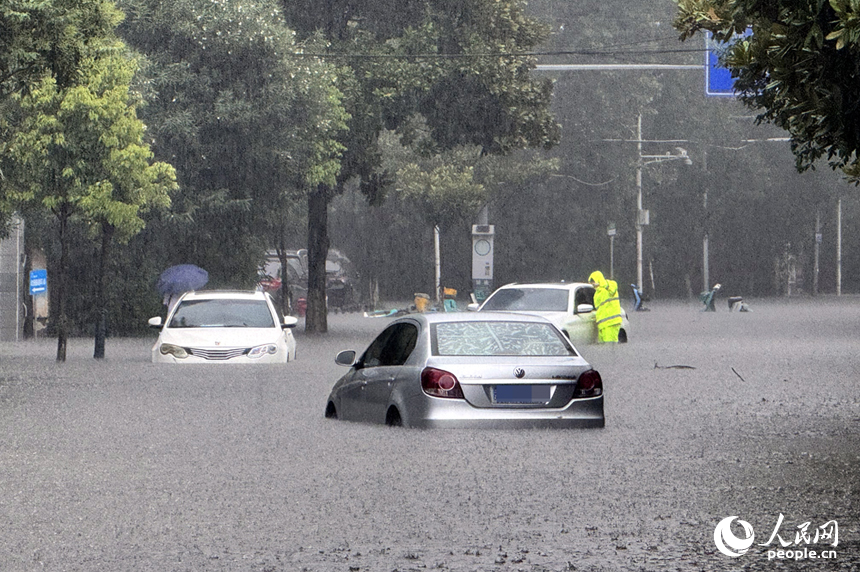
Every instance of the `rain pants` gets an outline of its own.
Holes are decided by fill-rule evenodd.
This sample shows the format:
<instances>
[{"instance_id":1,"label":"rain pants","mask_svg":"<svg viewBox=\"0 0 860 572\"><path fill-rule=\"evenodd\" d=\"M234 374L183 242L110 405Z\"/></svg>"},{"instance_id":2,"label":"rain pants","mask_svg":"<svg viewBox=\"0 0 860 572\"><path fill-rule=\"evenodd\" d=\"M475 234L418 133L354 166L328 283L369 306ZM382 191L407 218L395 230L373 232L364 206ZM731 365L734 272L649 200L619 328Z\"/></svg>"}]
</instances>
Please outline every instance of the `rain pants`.
<instances>
[{"instance_id":1,"label":"rain pants","mask_svg":"<svg viewBox=\"0 0 860 572\"><path fill-rule=\"evenodd\" d=\"M615 281L606 279L600 271L595 271L589 277L589 282L596 283L594 302L596 310L595 320L598 328L598 338L601 343L609 342L610 343L617 342L622 321L622 314L617 284Z\"/></svg>"}]
</instances>

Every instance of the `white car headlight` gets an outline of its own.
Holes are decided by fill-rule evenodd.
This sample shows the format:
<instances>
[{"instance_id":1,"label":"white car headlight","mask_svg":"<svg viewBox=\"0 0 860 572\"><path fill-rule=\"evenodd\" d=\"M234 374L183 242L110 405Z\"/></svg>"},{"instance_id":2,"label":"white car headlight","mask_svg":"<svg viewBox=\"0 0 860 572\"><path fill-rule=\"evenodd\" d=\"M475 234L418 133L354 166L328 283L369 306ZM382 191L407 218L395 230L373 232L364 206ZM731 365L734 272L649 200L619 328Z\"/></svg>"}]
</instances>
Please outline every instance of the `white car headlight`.
<instances>
[{"instance_id":1,"label":"white car headlight","mask_svg":"<svg viewBox=\"0 0 860 572\"><path fill-rule=\"evenodd\" d=\"M183 348L179 346L172 344L164 343L160 346L159 350L162 355L171 355L177 358L182 359L188 357L188 352Z\"/></svg>"},{"instance_id":2,"label":"white car headlight","mask_svg":"<svg viewBox=\"0 0 860 572\"><path fill-rule=\"evenodd\" d=\"M250 349L247 355L249 358L254 359L262 357L268 354L273 354L277 353L278 349L275 344L266 344L268 345L257 346Z\"/></svg>"}]
</instances>

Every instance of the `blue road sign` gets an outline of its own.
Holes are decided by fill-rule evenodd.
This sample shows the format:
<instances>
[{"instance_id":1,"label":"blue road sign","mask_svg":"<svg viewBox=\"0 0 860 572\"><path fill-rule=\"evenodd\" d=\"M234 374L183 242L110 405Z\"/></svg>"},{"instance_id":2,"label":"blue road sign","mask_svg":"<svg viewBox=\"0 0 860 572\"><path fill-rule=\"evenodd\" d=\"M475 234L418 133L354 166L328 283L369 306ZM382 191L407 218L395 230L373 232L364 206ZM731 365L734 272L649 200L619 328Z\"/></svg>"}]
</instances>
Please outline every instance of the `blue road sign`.
<instances>
[{"instance_id":1,"label":"blue road sign","mask_svg":"<svg viewBox=\"0 0 860 572\"><path fill-rule=\"evenodd\" d=\"M47 272L44 268L30 271L30 286L29 291L31 295L47 292Z\"/></svg>"},{"instance_id":2,"label":"blue road sign","mask_svg":"<svg viewBox=\"0 0 860 572\"><path fill-rule=\"evenodd\" d=\"M737 93L734 90L734 79L732 78L730 70L719 66L719 57L726 48L728 43L716 42L709 31L705 33L705 92L707 96L733 96ZM751 30L749 28L746 33L739 37L745 37L751 34Z\"/></svg>"}]
</instances>

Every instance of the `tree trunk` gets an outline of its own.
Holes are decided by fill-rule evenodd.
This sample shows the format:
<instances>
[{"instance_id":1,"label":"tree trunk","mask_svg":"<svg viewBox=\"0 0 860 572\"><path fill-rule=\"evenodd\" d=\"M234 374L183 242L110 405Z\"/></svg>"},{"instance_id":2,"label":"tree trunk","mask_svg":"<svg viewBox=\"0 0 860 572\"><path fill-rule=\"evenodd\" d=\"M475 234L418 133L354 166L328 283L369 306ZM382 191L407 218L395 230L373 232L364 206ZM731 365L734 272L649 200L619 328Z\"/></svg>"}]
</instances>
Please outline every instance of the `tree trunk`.
<instances>
[{"instance_id":1,"label":"tree trunk","mask_svg":"<svg viewBox=\"0 0 860 572\"><path fill-rule=\"evenodd\" d=\"M280 278L281 282L280 291L280 315L281 319L285 316L293 314L291 291L291 285L289 279L288 261L287 257L285 239L285 233L282 228L278 240L277 253L280 265Z\"/></svg>"},{"instance_id":2,"label":"tree trunk","mask_svg":"<svg viewBox=\"0 0 860 572\"><path fill-rule=\"evenodd\" d=\"M327 226L327 211L330 193L329 189L325 185L320 185L308 195L308 280L307 307L305 331L309 333L321 334L327 332L326 281L326 261L329 245Z\"/></svg>"},{"instance_id":3,"label":"tree trunk","mask_svg":"<svg viewBox=\"0 0 860 572\"><path fill-rule=\"evenodd\" d=\"M95 303L97 314L95 328L94 359L103 359L105 356L107 303L104 284L109 246L115 229L107 223L102 223L101 248L97 280L96 297Z\"/></svg>"},{"instance_id":4,"label":"tree trunk","mask_svg":"<svg viewBox=\"0 0 860 572\"><path fill-rule=\"evenodd\" d=\"M33 300L34 296L30 294L25 283L23 290L27 295L23 297L25 308L25 317L23 325L23 339L33 339L35 336L35 305ZM25 252L29 254L25 258L24 277L29 276L32 269L32 259L29 255L30 250L26 238L29 232L25 236Z\"/></svg>"},{"instance_id":5,"label":"tree trunk","mask_svg":"<svg viewBox=\"0 0 860 572\"><path fill-rule=\"evenodd\" d=\"M67 229L69 214L69 208L67 204L63 202L57 215L59 220L60 259L59 266L59 274L57 286L57 333L58 337L56 361L61 362L66 362L68 330L67 318L65 313L66 297L65 290L67 270Z\"/></svg>"}]
</instances>

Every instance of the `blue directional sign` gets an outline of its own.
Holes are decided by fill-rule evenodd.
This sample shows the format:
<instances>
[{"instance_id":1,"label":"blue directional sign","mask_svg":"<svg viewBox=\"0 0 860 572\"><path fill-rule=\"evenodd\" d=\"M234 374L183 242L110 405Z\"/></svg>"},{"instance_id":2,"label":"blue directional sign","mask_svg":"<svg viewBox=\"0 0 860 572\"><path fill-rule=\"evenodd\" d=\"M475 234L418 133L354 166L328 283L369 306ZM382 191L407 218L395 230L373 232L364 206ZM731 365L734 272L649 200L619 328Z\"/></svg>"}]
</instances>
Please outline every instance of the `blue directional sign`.
<instances>
[{"instance_id":1,"label":"blue directional sign","mask_svg":"<svg viewBox=\"0 0 860 572\"><path fill-rule=\"evenodd\" d=\"M31 295L47 292L47 272L44 268L30 271L30 284L29 291Z\"/></svg>"},{"instance_id":2,"label":"blue directional sign","mask_svg":"<svg viewBox=\"0 0 860 572\"><path fill-rule=\"evenodd\" d=\"M736 94L734 90L734 80L729 69L719 66L719 57L725 50L729 44L715 41L710 32L706 32L705 37L705 92L707 96L733 96ZM746 37L751 34L751 29L748 29L746 33L736 38Z\"/></svg>"}]
</instances>

